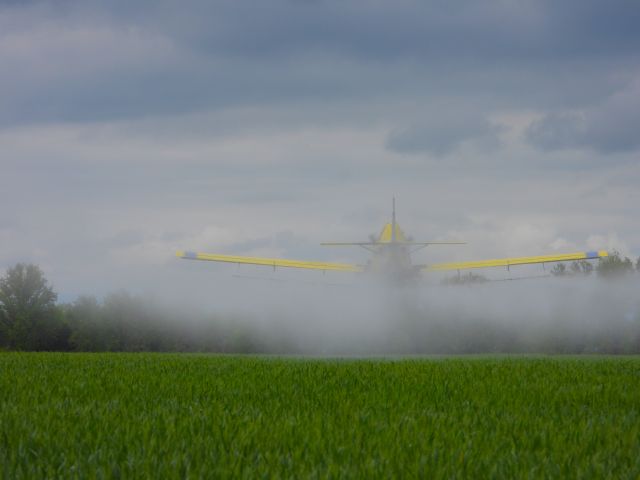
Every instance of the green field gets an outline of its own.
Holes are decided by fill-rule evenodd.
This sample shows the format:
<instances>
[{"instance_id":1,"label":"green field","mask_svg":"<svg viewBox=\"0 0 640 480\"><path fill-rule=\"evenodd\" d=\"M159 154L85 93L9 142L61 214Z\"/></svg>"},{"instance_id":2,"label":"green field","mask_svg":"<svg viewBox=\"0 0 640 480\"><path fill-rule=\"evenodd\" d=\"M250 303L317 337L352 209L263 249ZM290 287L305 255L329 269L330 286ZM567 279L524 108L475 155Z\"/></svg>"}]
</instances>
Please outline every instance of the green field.
<instances>
[{"instance_id":1,"label":"green field","mask_svg":"<svg viewBox=\"0 0 640 480\"><path fill-rule=\"evenodd\" d=\"M38 354L0 353L0 474L5 478L66 478L331 477L514 478L558 478L562 477L637 478L640 474L640 358L489 357L371 360L303 359L165 354Z\"/></svg>"}]
</instances>

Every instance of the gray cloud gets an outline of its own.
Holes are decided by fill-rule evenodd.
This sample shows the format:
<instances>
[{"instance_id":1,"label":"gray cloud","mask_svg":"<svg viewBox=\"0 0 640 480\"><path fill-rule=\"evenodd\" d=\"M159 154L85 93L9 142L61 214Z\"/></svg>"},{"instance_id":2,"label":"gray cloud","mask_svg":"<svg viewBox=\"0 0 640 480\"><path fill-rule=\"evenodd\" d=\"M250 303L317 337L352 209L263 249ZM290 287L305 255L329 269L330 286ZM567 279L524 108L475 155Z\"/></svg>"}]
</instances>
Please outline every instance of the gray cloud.
<instances>
[{"instance_id":1,"label":"gray cloud","mask_svg":"<svg viewBox=\"0 0 640 480\"><path fill-rule=\"evenodd\" d=\"M301 2L274 0L264 3L228 1L183 3L179 2L34 2L27 5L0 8L0 63L3 67L2 90L12 92L0 101L0 125L37 122L118 120L242 106L311 104L314 110L335 102L401 101L405 99L434 98L446 93L460 98L484 95L491 107L592 102L595 95L609 94L612 87L602 80L602 70L625 70L640 46L640 36L636 28L640 9L630 2L522 2L491 2L480 5L470 1L453 9L449 2L375 2L364 6L350 2Z\"/></svg>"},{"instance_id":2,"label":"gray cloud","mask_svg":"<svg viewBox=\"0 0 640 480\"><path fill-rule=\"evenodd\" d=\"M640 136L638 128L640 124L640 89L637 82L626 89L611 96L601 105L595 106L578 113L551 113L532 123L526 131L526 138L533 145L544 150L552 150L568 148L591 148L603 153L613 153L637 150L640 146Z\"/></svg>"},{"instance_id":3,"label":"gray cloud","mask_svg":"<svg viewBox=\"0 0 640 480\"><path fill-rule=\"evenodd\" d=\"M636 231L640 173L636 161L638 96L639 6L627 1L511 2L435 2L245 1L66 1L3 2L0 11L0 252L0 270L20 260L39 263L62 292L101 294L115 288L149 288L162 282L206 289L218 266L175 263L173 250L182 248L315 259L364 261L363 252L319 248L320 240L363 240L388 220L390 197L397 195L402 228L419 240L461 238L471 243L463 249L427 249L419 261L469 259L509 254L522 255L601 244L640 253L640 234Z\"/></svg>"},{"instance_id":4,"label":"gray cloud","mask_svg":"<svg viewBox=\"0 0 640 480\"><path fill-rule=\"evenodd\" d=\"M394 131L388 136L387 146L390 150L401 153L414 153L427 152L437 156L442 156L451 152L464 141L475 141L480 145L487 147L497 146L499 142L498 135L500 128L489 123L486 119L467 117L463 115L458 118L451 118L448 114L440 117L435 117L432 121L410 127L404 130Z\"/></svg>"},{"instance_id":5,"label":"gray cloud","mask_svg":"<svg viewBox=\"0 0 640 480\"><path fill-rule=\"evenodd\" d=\"M595 0L556 3L550 0L515 2L491 1L480 4L471 0L459 2L454 9L446 0L429 1L403 0L389 4L385 2L369 2L366 7L356 2L273 0L267 3L226 0L217 2L195 1L187 9L182 2L167 1L158 6L158 2L122 2L110 3L109 13L127 21L149 25L185 42L198 46L206 51L245 56L307 55L311 52L329 52L351 57L377 59L414 58L423 61L450 58L455 55L480 61L506 59L527 62L532 59L603 55L610 55L614 50L621 54L633 52L638 44L637 22L640 18L640 12L633 2L623 0L604 4Z\"/></svg>"},{"instance_id":6,"label":"gray cloud","mask_svg":"<svg viewBox=\"0 0 640 480\"><path fill-rule=\"evenodd\" d=\"M532 144L544 150L552 150L576 146L584 143L586 139L586 127L584 118L578 114L567 114L553 113L544 116L542 119L535 121L529 126L526 133L527 140Z\"/></svg>"}]
</instances>

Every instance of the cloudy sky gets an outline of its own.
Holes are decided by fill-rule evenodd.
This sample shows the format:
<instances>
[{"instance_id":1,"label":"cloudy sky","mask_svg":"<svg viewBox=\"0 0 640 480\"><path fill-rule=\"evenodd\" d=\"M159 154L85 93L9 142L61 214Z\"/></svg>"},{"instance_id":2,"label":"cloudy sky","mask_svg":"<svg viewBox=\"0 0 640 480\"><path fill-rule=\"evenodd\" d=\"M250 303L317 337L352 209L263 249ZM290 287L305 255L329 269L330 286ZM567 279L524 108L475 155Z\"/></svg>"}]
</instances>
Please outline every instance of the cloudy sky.
<instances>
[{"instance_id":1,"label":"cloudy sky","mask_svg":"<svg viewBox=\"0 0 640 480\"><path fill-rule=\"evenodd\" d=\"M637 1L393 1L296 0L240 1L63 1L3 1L0 10L0 271L21 260L39 264L65 300L81 293L101 294L118 288L141 289L161 279L178 283L228 273L221 266L180 261L172 257L176 249L311 259L363 261L362 252L320 248L319 241L355 241L379 230L390 214L391 196L397 196L399 222L417 240L467 240L469 245L425 250L416 261L480 259L508 255L529 255L597 248L617 249L634 258L640 254L640 6Z\"/></svg>"}]
</instances>

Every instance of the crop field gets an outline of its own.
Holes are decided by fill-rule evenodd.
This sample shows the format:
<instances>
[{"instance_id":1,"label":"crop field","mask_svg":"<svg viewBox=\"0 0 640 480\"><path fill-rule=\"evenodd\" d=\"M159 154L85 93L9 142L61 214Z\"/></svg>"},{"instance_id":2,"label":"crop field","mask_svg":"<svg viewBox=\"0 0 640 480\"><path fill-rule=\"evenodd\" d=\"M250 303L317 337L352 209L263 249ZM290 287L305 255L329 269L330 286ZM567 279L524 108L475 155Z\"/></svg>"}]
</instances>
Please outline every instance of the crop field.
<instances>
[{"instance_id":1,"label":"crop field","mask_svg":"<svg viewBox=\"0 0 640 480\"><path fill-rule=\"evenodd\" d=\"M640 474L640 357L456 357L401 359L319 359L168 354L84 354L4 353L0 355L0 476L7 478L144 478L256 477L303 478L350 477L494 478L498 477L557 478L637 478Z\"/></svg>"}]
</instances>

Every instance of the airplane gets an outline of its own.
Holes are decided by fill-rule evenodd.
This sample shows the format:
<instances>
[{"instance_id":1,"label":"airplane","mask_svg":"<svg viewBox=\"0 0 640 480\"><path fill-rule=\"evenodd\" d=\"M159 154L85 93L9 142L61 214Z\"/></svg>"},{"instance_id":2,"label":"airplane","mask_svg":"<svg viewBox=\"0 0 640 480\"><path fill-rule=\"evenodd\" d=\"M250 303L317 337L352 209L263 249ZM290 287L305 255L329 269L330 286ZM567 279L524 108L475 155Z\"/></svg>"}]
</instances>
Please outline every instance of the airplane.
<instances>
[{"instance_id":1,"label":"airplane","mask_svg":"<svg viewBox=\"0 0 640 480\"><path fill-rule=\"evenodd\" d=\"M462 245L467 243L456 241L416 242L407 237L396 220L395 198L393 198L391 222L385 224L376 240L360 242L328 242L320 244L327 246L357 246L368 250L373 255L365 265L272 258L253 257L184 251L175 252L180 259L266 266L272 267L275 271L277 267L313 270L365 273L381 276L402 283L416 281L423 273L439 271L457 271L493 267L504 267L508 269L512 266L530 264L543 264L570 261L593 260L600 259L608 256L608 252L604 250L535 256L503 258L473 261L426 264L412 264L411 256L414 252L431 245Z\"/></svg>"}]
</instances>

